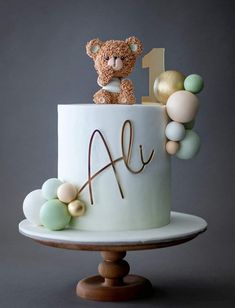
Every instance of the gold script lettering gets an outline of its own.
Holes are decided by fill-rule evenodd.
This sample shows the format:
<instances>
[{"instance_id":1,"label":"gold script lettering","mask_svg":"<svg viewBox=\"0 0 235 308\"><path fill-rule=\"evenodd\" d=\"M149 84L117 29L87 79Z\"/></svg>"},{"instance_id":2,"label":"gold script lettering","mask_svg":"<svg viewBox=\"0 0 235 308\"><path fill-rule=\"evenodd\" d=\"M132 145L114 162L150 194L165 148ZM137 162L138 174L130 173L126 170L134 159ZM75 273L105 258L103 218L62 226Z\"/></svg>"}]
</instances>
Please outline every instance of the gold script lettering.
<instances>
[{"instance_id":1,"label":"gold script lettering","mask_svg":"<svg viewBox=\"0 0 235 308\"><path fill-rule=\"evenodd\" d=\"M131 168L130 163L132 151L134 135L133 131L133 127L131 122L130 120L126 120L123 125L122 127L121 140L122 155L124 162L126 166L129 171L135 174L137 174L143 171L146 165L149 164L153 157L155 152L153 149L147 161L144 161L143 154L143 150L142 145L139 146L140 154L142 165L138 170L135 170ZM129 141L127 155L126 154L124 143L125 139L125 133L127 125L129 128Z\"/></svg>"},{"instance_id":2,"label":"gold script lettering","mask_svg":"<svg viewBox=\"0 0 235 308\"><path fill-rule=\"evenodd\" d=\"M130 166L131 164L132 146L133 148L134 133L132 124L130 120L126 120L122 125L121 134L121 146L122 156L116 159L113 159L111 152L107 143L103 135L100 130L96 129L92 134L89 142L88 153L88 179L82 186L78 192L78 195L85 189L88 184L89 190L90 200L91 204L94 204L94 201L92 187L92 180L106 169L112 167L113 171L120 193L121 197L124 198L123 190L122 189L118 175L115 165L118 162L123 160L126 167L130 172L134 174L138 174L144 170L147 165L151 162L155 154L155 150L152 150L147 160L144 160L143 153L143 149L142 145L139 146L140 158L142 165L139 169L135 170ZM93 145L95 135L99 135L104 145L109 158L110 162L95 173L91 176L91 165L92 143ZM126 152L125 143L124 145L125 137L125 133L129 128L129 135L127 153Z\"/></svg>"}]
</instances>

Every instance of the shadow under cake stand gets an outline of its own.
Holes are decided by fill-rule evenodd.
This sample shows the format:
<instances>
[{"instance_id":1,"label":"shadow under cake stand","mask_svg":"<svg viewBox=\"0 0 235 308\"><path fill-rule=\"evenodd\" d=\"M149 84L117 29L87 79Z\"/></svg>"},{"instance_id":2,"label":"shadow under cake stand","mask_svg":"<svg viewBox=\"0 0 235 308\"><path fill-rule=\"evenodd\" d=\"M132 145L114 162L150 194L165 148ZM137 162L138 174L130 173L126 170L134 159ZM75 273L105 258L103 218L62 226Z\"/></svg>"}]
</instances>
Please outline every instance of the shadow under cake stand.
<instances>
[{"instance_id":1,"label":"shadow under cake stand","mask_svg":"<svg viewBox=\"0 0 235 308\"><path fill-rule=\"evenodd\" d=\"M61 231L49 231L43 227L33 226L27 220L23 220L19 225L19 229L20 233L44 245L60 248L77 250L100 251L104 260L99 264L98 269L99 275L86 278L78 282L76 289L77 295L85 299L101 301L120 301L129 300L146 295L151 291L152 287L150 281L143 277L135 275L128 275L130 268L128 262L123 260L127 251L162 248L181 244L193 239L201 233L205 231L207 227L206 221L199 217L192 215L176 212L171 212L171 223L161 228L150 229L146 230L124 231L108 231L110 232L100 231L96 232L92 231L83 231L68 229Z\"/></svg>"}]
</instances>

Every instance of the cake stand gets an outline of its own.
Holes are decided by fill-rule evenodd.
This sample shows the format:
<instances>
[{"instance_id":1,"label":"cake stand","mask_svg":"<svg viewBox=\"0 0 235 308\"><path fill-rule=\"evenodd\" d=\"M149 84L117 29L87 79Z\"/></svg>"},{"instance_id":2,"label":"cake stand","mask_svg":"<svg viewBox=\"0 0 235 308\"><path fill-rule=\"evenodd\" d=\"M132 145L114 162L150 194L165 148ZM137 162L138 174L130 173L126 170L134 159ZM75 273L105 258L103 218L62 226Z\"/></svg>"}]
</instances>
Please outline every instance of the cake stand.
<instances>
[{"instance_id":1,"label":"cake stand","mask_svg":"<svg viewBox=\"0 0 235 308\"><path fill-rule=\"evenodd\" d=\"M60 248L77 250L100 251L104 260L99 264L98 269L99 275L86 278L78 282L76 289L77 295L85 299L101 301L120 301L129 300L146 295L150 292L152 287L150 282L145 278L135 275L128 275L130 268L128 263L123 259L128 251L160 248L172 246L184 243L194 238L206 230L207 226L206 221L199 217L192 215L176 212L171 212L171 223L161 228L150 229L146 230L124 231L100 231L96 232L92 231L81 231L69 229L61 231L49 231L43 227L33 226L27 220L23 220L19 225L19 232L41 244L54 247Z\"/></svg>"}]
</instances>

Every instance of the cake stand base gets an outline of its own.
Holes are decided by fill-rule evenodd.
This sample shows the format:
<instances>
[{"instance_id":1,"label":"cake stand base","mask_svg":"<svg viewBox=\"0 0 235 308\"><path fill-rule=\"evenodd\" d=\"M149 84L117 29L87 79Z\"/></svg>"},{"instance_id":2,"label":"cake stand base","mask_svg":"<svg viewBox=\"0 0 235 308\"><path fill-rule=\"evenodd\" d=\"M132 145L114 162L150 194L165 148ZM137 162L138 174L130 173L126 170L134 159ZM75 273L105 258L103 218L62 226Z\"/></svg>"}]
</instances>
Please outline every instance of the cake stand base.
<instances>
[{"instance_id":1,"label":"cake stand base","mask_svg":"<svg viewBox=\"0 0 235 308\"><path fill-rule=\"evenodd\" d=\"M100 275L89 277L82 280L77 284L76 291L77 295L85 299L100 301L124 301L133 299L141 297L146 295L150 293L152 289L151 283L146 279L140 276L134 275L128 275L130 269L129 265L127 261L123 260L127 252L110 251L100 252L104 259L102 263L99 264L98 270Z\"/></svg>"},{"instance_id":2,"label":"cake stand base","mask_svg":"<svg viewBox=\"0 0 235 308\"><path fill-rule=\"evenodd\" d=\"M77 295L85 299L100 301L125 301L148 295L152 288L151 283L145 278L135 275L128 275L130 268L128 262L124 260L127 251L162 248L182 244L192 240L207 229L207 225L206 221L199 217L183 213L171 212L171 222L167 225L161 228L144 230L107 232L103 231L96 232L94 231L81 231L69 229L62 231L49 231L43 227L38 226L34 226L27 220L22 221L19 225L19 232L41 244L53 247L76 250L100 251L104 260L99 264L98 269L99 275L86 278L78 282L76 289Z\"/></svg>"}]
</instances>

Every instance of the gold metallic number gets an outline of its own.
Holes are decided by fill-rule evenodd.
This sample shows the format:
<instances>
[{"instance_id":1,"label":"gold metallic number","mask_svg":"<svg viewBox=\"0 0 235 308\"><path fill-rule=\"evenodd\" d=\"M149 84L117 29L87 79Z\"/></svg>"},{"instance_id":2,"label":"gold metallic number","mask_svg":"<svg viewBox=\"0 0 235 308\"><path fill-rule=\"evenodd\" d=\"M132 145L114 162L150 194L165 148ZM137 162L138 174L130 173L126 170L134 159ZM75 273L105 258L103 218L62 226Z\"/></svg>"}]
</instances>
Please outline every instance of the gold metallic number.
<instances>
[{"instance_id":1,"label":"gold metallic number","mask_svg":"<svg viewBox=\"0 0 235 308\"><path fill-rule=\"evenodd\" d=\"M143 96L142 99L142 104L156 102L156 99L154 95L153 88L154 82L157 76L158 77L164 70L165 72L164 54L165 50L164 48L153 48L150 52L143 57L142 62L142 68L149 68L149 96Z\"/></svg>"}]
</instances>

